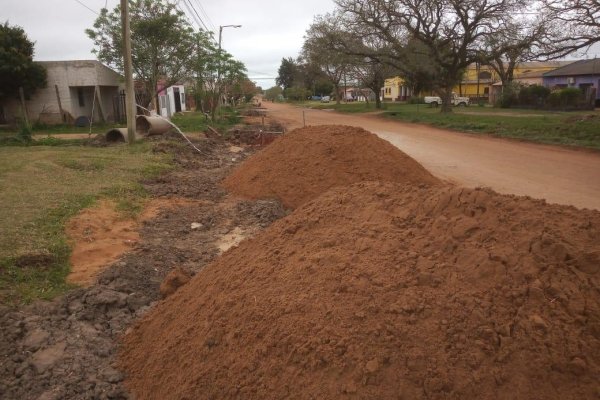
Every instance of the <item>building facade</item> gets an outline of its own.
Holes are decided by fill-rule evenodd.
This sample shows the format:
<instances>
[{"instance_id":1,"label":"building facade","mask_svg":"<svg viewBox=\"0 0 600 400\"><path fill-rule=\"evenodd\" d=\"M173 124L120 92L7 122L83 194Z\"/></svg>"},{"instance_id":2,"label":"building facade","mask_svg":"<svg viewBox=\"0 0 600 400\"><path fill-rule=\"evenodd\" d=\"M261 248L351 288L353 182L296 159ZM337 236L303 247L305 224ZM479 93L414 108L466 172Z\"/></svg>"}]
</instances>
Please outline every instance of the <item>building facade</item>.
<instances>
[{"instance_id":1,"label":"building facade","mask_svg":"<svg viewBox=\"0 0 600 400\"><path fill-rule=\"evenodd\" d=\"M592 59L590 60L581 60L546 73L543 76L544 87L545 86L551 89L576 88L581 89L585 97L591 101L595 102L596 106L600 106L600 59Z\"/></svg>"},{"instance_id":2,"label":"building facade","mask_svg":"<svg viewBox=\"0 0 600 400\"><path fill-rule=\"evenodd\" d=\"M39 62L47 70L47 87L38 89L25 103L25 111L30 121L48 124L70 123L82 117L98 122L103 121L113 122L115 118L115 106L123 85L123 77L108 67L95 60L76 60L74 61L55 61ZM0 118L2 123L13 123L22 117L23 113L22 106L19 98L5 100L0 106Z\"/></svg>"}]
</instances>

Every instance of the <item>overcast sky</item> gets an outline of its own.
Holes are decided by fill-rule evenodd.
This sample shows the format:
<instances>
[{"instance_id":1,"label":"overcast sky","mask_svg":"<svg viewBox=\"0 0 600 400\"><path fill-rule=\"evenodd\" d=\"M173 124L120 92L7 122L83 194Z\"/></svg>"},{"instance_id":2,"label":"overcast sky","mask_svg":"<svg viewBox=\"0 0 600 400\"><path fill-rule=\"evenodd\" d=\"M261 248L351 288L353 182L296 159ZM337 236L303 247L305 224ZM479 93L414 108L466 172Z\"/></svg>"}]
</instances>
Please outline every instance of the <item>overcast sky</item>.
<instances>
[{"instance_id":1,"label":"overcast sky","mask_svg":"<svg viewBox=\"0 0 600 400\"><path fill-rule=\"evenodd\" d=\"M260 85L266 88L274 85L274 79L261 79L275 77L282 57L297 56L302 45L304 33L316 15L332 11L334 7L332 0L303 0L299 1L281 0L190 0L209 29L216 29L216 36L220 25L239 24L243 25L241 29L225 28L223 32L223 48L245 63L248 69L248 75ZM84 30L92 26L97 15L85 7L98 12L106 3L111 10L119 0L44 0L0 0L0 23L8 20L11 25L18 25L24 28L31 40L35 41L35 59L41 61L83 59L94 59L92 41L85 35ZM180 6L189 16L190 21L197 26L191 14L184 6L187 0L180 0Z\"/></svg>"}]
</instances>

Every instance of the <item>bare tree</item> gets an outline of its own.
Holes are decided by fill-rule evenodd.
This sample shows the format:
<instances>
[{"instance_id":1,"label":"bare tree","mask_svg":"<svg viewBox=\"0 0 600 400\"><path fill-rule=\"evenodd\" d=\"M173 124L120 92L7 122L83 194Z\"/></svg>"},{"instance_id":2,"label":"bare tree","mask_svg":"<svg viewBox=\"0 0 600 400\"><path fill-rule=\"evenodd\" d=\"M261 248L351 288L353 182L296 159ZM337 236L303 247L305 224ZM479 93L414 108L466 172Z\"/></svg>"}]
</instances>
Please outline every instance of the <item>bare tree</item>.
<instances>
[{"instance_id":1,"label":"bare tree","mask_svg":"<svg viewBox=\"0 0 600 400\"><path fill-rule=\"evenodd\" d=\"M600 0L542 0L542 8L547 15L548 25L548 30L544 48L540 53L540 57L553 58L560 58L573 53L584 52L591 46L600 41Z\"/></svg>"},{"instance_id":2,"label":"bare tree","mask_svg":"<svg viewBox=\"0 0 600 400\"><path fill-rule=\"evenodd\" d=\"M328 15L316 17L314 22L307 31L305 37L305 41L302 51L302 58L308 63L319 67L328 78L334 86L336 97L336 103L340 105L340 84L344 76L348 71L349 61L349 57L343 53L338 51L332 51L329 36L329 26L338 22L333 20L332 15Z\"/></svg>"},{"instance_id":3,"label":"bare tree","mask_svg":"<svg viewBox=\"0 0 600 400\"><path fill-rule=\"evenodd\" d=\"M430 58L434 66L430 68L434 82L434 89L443 99L442 112L450 112L452 89L461 81L464 71L470 63L478 60L480 47L487 37L503 28L513 13L524 7L529 0L335 0L340 12L358 25L362 26L388 44L387 62L408 73L413 72L408 67L412 54L407 50L409 42L416 41L424 48L424 55Z\"/></svg>"}]
</instances>

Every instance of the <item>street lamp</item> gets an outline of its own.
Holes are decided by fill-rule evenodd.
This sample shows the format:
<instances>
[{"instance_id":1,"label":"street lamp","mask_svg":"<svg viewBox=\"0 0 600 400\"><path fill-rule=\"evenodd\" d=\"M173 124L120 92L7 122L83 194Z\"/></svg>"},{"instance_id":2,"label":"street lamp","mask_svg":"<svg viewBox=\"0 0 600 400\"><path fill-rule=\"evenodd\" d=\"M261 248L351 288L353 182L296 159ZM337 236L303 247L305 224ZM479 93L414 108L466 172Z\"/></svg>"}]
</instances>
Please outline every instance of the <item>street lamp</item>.
<instances>
[{"instance_id":1,"label":"street lamp","mask_svg":"<svg viewBox=\"0 0 600 400\"><path fill-rule=\"evenodd\" d=\"M223 29L228 27L235 28L241 28L243 25L224 25L219 27L218 52L218 59L217 72L218 98L217 105L221 103L221 60L221 51L222 35ZM214 119L214 111L213 113L213 121Z\"/></svg>"},{"instance_id":2,"label":"street lamp","mask_svg":"<svg viewBox=\"0 0 600 400\"><path fill-rule=\"evenodd\" d=\"M223 28L231 27L234 28L240 28L243 26L241 25L225 25L219 27L219 39L218 44L219 54L221 49L222 34Z\"/></svg>"}]
</instances>

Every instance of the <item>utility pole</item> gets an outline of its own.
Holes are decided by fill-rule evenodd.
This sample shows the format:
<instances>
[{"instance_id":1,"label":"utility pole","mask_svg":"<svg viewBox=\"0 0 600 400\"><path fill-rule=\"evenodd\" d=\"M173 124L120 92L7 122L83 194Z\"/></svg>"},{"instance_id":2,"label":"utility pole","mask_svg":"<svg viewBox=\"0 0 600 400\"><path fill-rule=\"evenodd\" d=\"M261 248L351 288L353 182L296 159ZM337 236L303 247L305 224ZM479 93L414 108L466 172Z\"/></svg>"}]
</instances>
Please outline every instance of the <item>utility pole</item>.
<instances>
[{"instance_id":1,"label":"utility pole","mask_svg":"<svg viewBox=\"0 0 600 400\"><path fill-rule=\"evenodd\" d=\"M218 50L217 78L217 87L216 94L218 97L213 109L212 118L214 121L215 115L216 107L220 106L221 98L221 53L222 35L223 29L228 27L237 28L241 28L243 25L224 25L219 27Z\"/></svg>"},{"instance_id":2,"label":"utility pole","mask_svg":"<svg viewBox=\"0 0 600 400\"><path fill-rule=\"evenodd\" d=\"M136 108L135 103L134 85L132 71L131 42L130 30L129 11L128 0L121 0L121 17L122 27L123 47L124 69L126 85L126 95L125 100L126 104L127 124L127 135L128 143L131 144L135 142L135 133L136 129L135 122L135 112Z\"/></svg>"}]
</instances>

